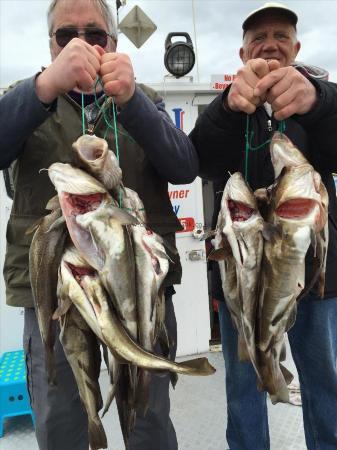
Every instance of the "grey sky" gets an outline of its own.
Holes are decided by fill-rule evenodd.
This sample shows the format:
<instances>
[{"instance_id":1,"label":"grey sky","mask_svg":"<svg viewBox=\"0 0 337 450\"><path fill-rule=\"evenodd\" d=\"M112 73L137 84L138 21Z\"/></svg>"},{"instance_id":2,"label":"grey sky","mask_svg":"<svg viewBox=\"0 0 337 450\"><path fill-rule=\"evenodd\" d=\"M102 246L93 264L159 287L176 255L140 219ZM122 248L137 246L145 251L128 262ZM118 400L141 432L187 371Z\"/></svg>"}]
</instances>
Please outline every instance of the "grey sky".
<instances>
[{"instance_id":1,"label":"grey sky","mask_svg":"<svg viewBox=\"0 0 337 450\"><path fill-rule=\"evenodd\" d=\"M235 73L241 64L238 54L242 36L241 26L243 18L251 11L265 2L252 0L193 0L155 0L127 0L126 5L119 10L120 21L136 5L140 6L158 27L156 31L139 50L123 35L119 36L118 50L129 54L133 62L137 80L141 82L161 82L166 72L163 61L165 38L169 32L188 32L198 52L199 82L209 82L212 74ZM32 75L37 72L42 65L48 65L50 61L46 20L46 11L50 0L0 0L0 87L4 87L15 80ZM299 15L298 34L302 47L298 59L307 63L323 67L329 71L331 81L337 82L337 53L336 49L337 37L337 0L298 0L285 3ZM198 81L197 65L190 74ZM195 36L193 22L193 3L195 14ZM115 1L110 1L111 6L115 9Z\"/></svg>"}]
</instances>

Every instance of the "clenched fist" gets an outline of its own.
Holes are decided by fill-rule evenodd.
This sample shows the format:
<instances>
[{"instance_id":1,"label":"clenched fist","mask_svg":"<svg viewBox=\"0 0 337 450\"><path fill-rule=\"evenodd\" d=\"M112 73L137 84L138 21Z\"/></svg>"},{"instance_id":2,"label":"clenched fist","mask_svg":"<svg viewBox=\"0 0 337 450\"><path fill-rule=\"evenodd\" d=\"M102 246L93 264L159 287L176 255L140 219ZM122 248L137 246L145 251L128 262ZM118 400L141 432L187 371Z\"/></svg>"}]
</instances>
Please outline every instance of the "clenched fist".
<instances>
[{"instance_id":1,"label":"clenched fist","mask_svg":"<svg viewBox=\"0 0 337 450\"><path fill-rule=\"evenodd\" d=\"M316 89L308 79L292 66L288 66L273 71L268 74L262 79L258 83L255 87L255 95L265 97L268 103L270 103L276 119L281 120L286 119L294 114L304 114L308 112L314 107L317 97Z\"/></svg>"},{"instance_id":2,"label":"clenched fist","mask_svg":"<svg viewBox=\"0 0 337 450\"><path fill-rule=\"evenodd\" d=\"M51 103L57 96L68 92L74 89L85 92L92 92L97 75L101 67L101 55L97 48L90 45L78 38L74 38L59 54L55 59L36 79L36 90L38 98L44 103Z\"/></svg>"},{"instance_id":3,"label":"clenched fist","mask_svg":"<svg viewBox=\"0 0 337 450\"><path fill-rule=\"evenodd\" d=\"M256 87L260 81L263 78L272 71L280 67L279 62L275 60L268 61L261 58L249 60L242 68L238 70L236 77L230 88L227 101L230 109L237 112L240 111L250 114L254 113L257 107L264 103L266 99L266 93L261 91L256 91Z\"/></svg>"},{"instance_id":4,"label":"clenched fist","mask_svg":"<svg viewBox=\"0 0 337 450\"><path fill-rule=\"evenodd\" d=\"M130 100L134 93L135 89L135 82L133 69L131 61L128 55L120 53L106 53L102 55L100 73L105 93L110 96L113 96L115 101L118 106L122 106Z\"/></svg>"}]
</instances>

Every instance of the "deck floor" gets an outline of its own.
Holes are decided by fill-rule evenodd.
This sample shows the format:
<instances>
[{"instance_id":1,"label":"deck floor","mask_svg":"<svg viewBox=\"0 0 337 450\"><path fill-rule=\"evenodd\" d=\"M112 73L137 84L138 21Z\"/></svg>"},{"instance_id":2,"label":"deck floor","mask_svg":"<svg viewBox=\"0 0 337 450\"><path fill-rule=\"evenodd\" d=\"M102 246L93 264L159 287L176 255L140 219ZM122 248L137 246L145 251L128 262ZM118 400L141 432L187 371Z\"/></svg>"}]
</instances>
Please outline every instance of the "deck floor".
<instances>
[{"instance_id":1,"label":"deck floor","mask_svg":"<svg viewBox=\"0 0 337 450\"><path fill-rule=\"evenodd\" d=\"M207 352L210 363L216 367L217 371L213 376L205 377L196 377L180 376L175 390L171 391L171 416L176 429L180 450L224 450L228 449L225 437L226 412L225 377L225 371L222 352ZM271 450L306 450L303 428L302 411L300 406L280 404L273 405L269 402L268 408L271 442ZM0 450L38 450L33 427L29 415L5 420L4 437L0 439ZM107 434L109 445L109 450L124 450L115 404L114 402L109 411L103 419L103 423ZM103 370L101 374L101 386L103 395L107 392L108 382L107 372ZM287 367L294 371L293 361L287 359Z\"/></svg>"}]
</instances>

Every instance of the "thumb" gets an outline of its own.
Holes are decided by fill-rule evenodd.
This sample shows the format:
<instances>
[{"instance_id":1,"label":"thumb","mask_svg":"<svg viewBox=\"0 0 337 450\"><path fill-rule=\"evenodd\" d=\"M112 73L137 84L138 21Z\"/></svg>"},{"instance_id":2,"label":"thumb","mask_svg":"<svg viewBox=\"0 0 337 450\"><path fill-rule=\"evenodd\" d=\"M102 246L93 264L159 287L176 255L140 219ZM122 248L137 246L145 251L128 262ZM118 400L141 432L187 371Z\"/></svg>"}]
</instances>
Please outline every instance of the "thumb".
<instances>
[{"instance_id":1,"label":"thumb","mask_svg":"<svg viewBox=\"0 0 337 450\"><path fill-rule=\"evenodd\" d=\"M272 59L271 60L267 60L267 61L269 68L270 71L276 70L281 67L280 66L280 65L279 61Z\"/></svg>"}]
</instances>

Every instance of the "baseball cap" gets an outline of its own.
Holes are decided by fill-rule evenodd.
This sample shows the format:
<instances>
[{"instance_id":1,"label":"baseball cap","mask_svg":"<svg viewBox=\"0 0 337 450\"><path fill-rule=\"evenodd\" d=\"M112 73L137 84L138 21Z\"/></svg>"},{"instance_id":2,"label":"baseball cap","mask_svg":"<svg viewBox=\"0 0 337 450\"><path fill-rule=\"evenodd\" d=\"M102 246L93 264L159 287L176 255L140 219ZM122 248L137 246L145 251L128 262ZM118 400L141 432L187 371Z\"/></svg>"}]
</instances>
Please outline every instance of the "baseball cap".
<instances>
[{"instance_id":1,"label":"baseball cap","mask_svg":"<svg viewBox=\"0 0 337 450\"><path fill-rule=\"evenodd\" d=\"M245 35L245 33L256 19L266 11L274 11L288 18L290 22L295 28L298 20L296 13L283 4L275 2L268 2L261 6L260 8L256 9L249 14L244 21L242 25L243 30Z\"/></svg>"}]
</instances>

